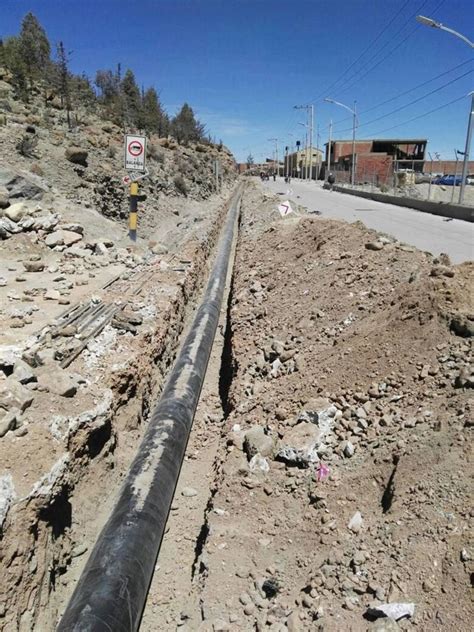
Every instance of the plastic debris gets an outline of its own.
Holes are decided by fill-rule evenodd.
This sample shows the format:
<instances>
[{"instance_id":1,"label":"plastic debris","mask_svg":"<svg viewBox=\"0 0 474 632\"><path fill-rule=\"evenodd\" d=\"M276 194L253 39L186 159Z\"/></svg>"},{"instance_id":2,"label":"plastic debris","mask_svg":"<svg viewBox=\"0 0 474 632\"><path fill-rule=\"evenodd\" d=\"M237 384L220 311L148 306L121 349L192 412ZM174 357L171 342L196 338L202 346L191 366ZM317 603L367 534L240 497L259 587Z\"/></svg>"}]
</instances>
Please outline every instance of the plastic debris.
<instances>
[{"instance_id":1,"label":"plastic debris","mask_svg":"<svg viewBox=\"0 0 474 632\"><path fill-rule=\"evenodd\" d=\"M325 480L329 475L330 474L330 470L328 466L321 462L320 462L316 472L316 478L318 482Z\"/></svg>"},{"instance_id":2,"label":"plastic debris","mask_svg":"<svg viewBox=\"0 0 474 632\"><path fill-rule=\"evenodd\" d=\"M270 468L267 460L259 454L257 452L252 458L249 463L249 469L252 471L259 470L263 472L268 472Z\"/></svg>"},{"instance_id":3,"label":"plastic debris","mask_svg":"<svg viewBox=\"0 0 474 632\"><path fill-rule=\"evenodd\" d=\"M415 607L415 603L385 603L368 609L366 614L371 617L388 617L397 621L406 617L411 617L414 615Z\"/></svg>"},{"instance_id":4,"label":"plastic debris","mask_svg":"<svg viewBox=\"0 0 474 632\"><path fill-rule=\"evenodd\" d=\"M363 524L363 521L361 513L358 510L352 517L348 524L348 527L352 532L357 533L360 531Z\"/></svg>"}]
</instances>

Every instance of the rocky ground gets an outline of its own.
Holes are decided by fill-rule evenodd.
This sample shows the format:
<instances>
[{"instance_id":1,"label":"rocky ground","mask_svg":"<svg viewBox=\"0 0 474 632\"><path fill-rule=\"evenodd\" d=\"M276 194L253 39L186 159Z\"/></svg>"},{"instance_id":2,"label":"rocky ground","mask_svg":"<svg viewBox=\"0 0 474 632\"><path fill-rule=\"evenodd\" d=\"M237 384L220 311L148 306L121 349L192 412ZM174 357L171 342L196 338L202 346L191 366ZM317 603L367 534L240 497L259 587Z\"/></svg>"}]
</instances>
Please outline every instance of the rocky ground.
<instances>
[{"instance_id":1,"label":"rocky ground","mask_svg":"<svg viewBox=\"0 0 474 632\"><path fill-rule=\"evenodd\" d=\"M436 258L355 224L323 219L300 208L283 219L276 209L280 201L249 182L243 200L241 230L217 339L142 624L142 630L320 631L470 630L473 612L469 593L473 575L471 434L473 421L472 335L474 331L473 262L452 267L447 256ZM92 115L68 132L58 103L45 109L39 100L26 106L13 100L2 82L0 96L6 115L0 130L0 328L0 631L24 632L53 630L111 507L178 346L180 336L197 303L234 181L232 156L213 145L178 146L170 139L152 139L149 160L151 175L143 182L137 243L128 240L126 190L121 183L121 131ZM214 160L221 160L223 179L219 194L214 193Z\"/></svg>"},{"instance_id":2,"label":"rocky ground","mask_svg":"<svg viewBox=\"0 0 474 632\"><path fill-rule=\"evenodd\" d=\"M473 569L471 436L473 420L472 334L474 330L472 295L473 263L451 266L446 256L437 259L363 227L298 213L281 218L276 210L278 201L250 184L244 197L243 215L231 293L228 332L221 357L221 402L205 393L176 495L142 629L189 630L322 630L327 631L470 630L472 617L471 586Z\"/></svg>"},{"instance_id":3,"label":"rocky ground","mask_svg":"<svg viewBox=\"0 0 474 632\"><path fill-rule=\"evenodd\" d=\"M234 160L226 148L205 144L180 146L171 139L150 138L148 162L150 174L139 187L147 198L139 203L137 242L131 242L127 233L128 204L122 164L122 133L117 127L93 114L84 115L72 130L68 130L59 104L44 106L39 95L26 105L14 100L6 82L1 81L0 90L0 269L0 630L10 631L52 630L88 550L113 503L114 494L140 440L144 421L174 356L186 316L191 311L208 272L208 264L235 180ZM213 165L219 159L222 173L217 193Z\"/></svg>"}]
</instances>

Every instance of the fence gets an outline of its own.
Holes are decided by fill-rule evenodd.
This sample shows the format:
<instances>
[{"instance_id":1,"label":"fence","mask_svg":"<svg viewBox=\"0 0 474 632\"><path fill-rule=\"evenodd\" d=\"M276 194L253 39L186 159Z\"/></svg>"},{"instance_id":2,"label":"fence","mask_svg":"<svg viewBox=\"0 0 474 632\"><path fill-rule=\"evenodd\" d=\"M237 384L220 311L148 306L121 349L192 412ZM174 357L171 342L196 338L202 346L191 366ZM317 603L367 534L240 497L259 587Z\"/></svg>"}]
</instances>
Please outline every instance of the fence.
<instances>
[{"instance_id":1,"label":"fence","mask_svg":"<svg viewBox=\"0 0 474 632\"><path fill-rule=\"evenodd\" d=\"M376 165L358 165L356 169L354 189L374 193L383 193L399 197L405 197L436 202L449 203L459 203L460 185L443 185L433 183L437 176L445 174L436 170L436 161L432 161L433 166L429 173L423 173L423 168L431 168L431 162L413 160L409 161L391 161L383 166L381 161ZM351 187L351 173L350 168L334 164L332 170L336 178L336 184L343 187ZM468 185L465 189L463 205L474 206L474 185ZM461 176L461 166L458 166L457 175Z\"/></svg>"}]
</instances>

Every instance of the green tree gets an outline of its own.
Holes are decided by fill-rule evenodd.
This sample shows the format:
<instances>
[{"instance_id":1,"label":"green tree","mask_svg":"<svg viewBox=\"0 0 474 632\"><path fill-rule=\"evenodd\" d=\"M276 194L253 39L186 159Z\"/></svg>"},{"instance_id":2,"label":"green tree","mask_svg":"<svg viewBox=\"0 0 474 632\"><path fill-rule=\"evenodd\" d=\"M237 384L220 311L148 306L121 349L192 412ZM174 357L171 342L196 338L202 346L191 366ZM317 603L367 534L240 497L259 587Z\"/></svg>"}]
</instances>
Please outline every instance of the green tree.
<instances>
[{"instance_id":1,"label":"green tree","mask_svg":"<svg viewBox=\"0 0 474 632\"><path fill-rule=\"evenodd\" d=\"M57 59L56 66L58 77L58 90L62 107L66 109L68 128L71 129L71 116L70 118L71 107L70 74L68 68L68 55L65 50L63 42L61 40L57 46Z\"/></svg>"},{"instance_id":2,"label":"green tree","mask_svg":"<svg viewBox=\"0 0 474 632\"><path fill-rule=\"evenodd\" d=\"M82 106L87 110L94 110L96 103L96 96L92 87L90 80L84 72L82 75L71 75L70 78L71 92L74 96L74 101Z\"/></svg>"},{"instance_id":3,"label":"green tree","mask_svg":"<svg viewBox=\"0 0 474 632\"><path fill-rule=\"evenodd\" d=\"M171 123L171 132L178 142L186 144L190 142L196 142L202 140L205 135L205 126L197 120L191 107L186 103L185 103L178 114L173 119Z\"/></svg>"},{"instance_id":4,"label":"green tree","mask_svg":"<svg viewBox=\"0 0 474 632\"><path fill-rule=\"evenodd\" d=\"M110 70L98 70L96 74L95 83L99 90L99 97L104 104L108 105L118 96L120 87L115 74Z\"/></svg>"},{"instance_id":5,"label":"green tree","mask_svg":"<svg viewBox=\"0 0 474 632\"><path fill-rule=\"evenodd\" d=\"M44 29L41 25L36 17L30 12L24 17L19 37L19 53L26 72L26 76L29 82L30 89L36 80L47 77L48 72L50 69L50 45Z\"/></svg>"},{"instance_id":6,"label":"green tree","mask_svg":"<svg viewBox=\"0 0 474 632\"><path fill-rule=\"evenodd\" d=\"M156 90L152 87L146 90L142 99L142 115L143 127L147 133L156 133L161 137L165 136L168 132L169 126L169 119L160 102Z\"/></svg>"},{"instance_id":7,"label":"green tree","mask_svg":"<svg viewBox=\"0 0 474 632\"><path fill-rule=\"evenodd\" d=\"M121 93L120 78L120 63L116 73L110 70L98 70L96 74L95 83L99 91L99 101L103 106L105 110L105 115L119 125L124 127L124 112L123 101Z\"/></svg>"},{"instance_id":8,"label":"green tree","mask_svg":"<svg viewBox=\"0 0 474 632\"><path fill-rule=\"evenodd\" d=\"M20 42L18 37L9 37L2 43L2 65L5 65L12 75L12 84L14 87L18 97L25 101L28 99L27 71L26 66L22 58L20 48Z\"/></svg>"},{"instance_id":9,"label":"green tree","mask_svg":"<svg viewBox=\"0 0 474 632\"><path fill-rule=\"evenodd\" d=\"M123 99L125 123L129 126L136 127L142 127L142 107L140 91L136 82L134 73L128 68L120 85L122 99Z\"/></svg>"}]
</instances>

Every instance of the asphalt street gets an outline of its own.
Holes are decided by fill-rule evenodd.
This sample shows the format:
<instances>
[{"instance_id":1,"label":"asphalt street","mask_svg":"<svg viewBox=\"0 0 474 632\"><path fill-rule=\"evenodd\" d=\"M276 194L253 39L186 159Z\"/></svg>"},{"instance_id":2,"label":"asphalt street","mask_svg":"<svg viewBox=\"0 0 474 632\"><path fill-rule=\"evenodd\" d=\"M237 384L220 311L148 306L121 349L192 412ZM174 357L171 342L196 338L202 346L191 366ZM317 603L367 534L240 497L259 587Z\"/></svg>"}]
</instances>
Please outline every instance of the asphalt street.
<instances>
[{"instance_id":1,"label":"asphalt street","mask_svg":"<svg viewBox=\"0 0 474 632\"><path fill-rule=\"evenodd\" d=\"M421 250L430 252L435 256L446 252L454 264L474 259L474 223L454 219L450 219L415 210L382 203L346 194L324 190L321 182L303 182L292 180L291 185L286 184L282 177L275 182L271 180L261 184L264 188L280 195L282 201L288 200L306 207L309 211L319 211L323 217L353 222L359 220L368 227L395 237L399 241L415 246Z\"/></svg>"}]
</instances>

